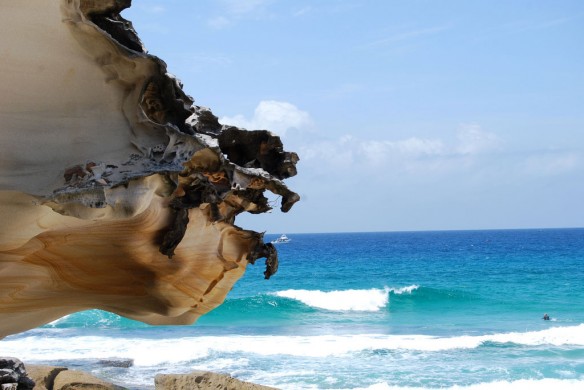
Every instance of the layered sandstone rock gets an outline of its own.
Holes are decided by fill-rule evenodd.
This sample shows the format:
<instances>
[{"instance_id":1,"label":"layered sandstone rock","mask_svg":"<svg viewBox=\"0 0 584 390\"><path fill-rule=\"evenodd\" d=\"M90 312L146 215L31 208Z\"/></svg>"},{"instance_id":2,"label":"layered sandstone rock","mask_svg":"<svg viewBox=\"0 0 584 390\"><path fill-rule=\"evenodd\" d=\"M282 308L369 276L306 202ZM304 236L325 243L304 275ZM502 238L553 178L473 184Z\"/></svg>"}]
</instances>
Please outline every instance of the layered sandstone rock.
<instances>
[{"instance_id":1,"label":"layered sandstone rock","mask_svg":"<svg viewBox=\"0 0 584 390\"><path fill-rule=\"evenodd\" d=\"M79 390L83 389L100 390L125 390L126 388L98 378L85 372L76 370L70 370L65 367L60 367L40 365L26 365L28 376L34 383L34 390Z\"/></svg>"},{"instance_id":2,"label":"layered sandstone rock","mask_svg":"<svg viewBox=\"0 0 584 390\"><path fill-rule=\"evenodd\" d=\"M194 371L188 374L160 374L155 377L155 390L200 390L213 389L236 390L278 390L275 388L256 384L239 380L228 375L204 371Z\"/></svg>"},{"instance_id":3,"label":"layered sandstone rock","mask_svg":"<svg viewBox=\"0 0 584 390\"><path fill-rule=\"evenodd\" d=\"M219 305L250 262L266 257L266 279L278 270L276 248L263 242L262 235L235 227L235 216L242 212L261 213L270 210L264 191L282 196L281 210L286 212L300 198L281 181L296 174L297 154L284 151L279 138L268 131L248 131L220 124L208 109L198 106L182 91L180 82L167 73L165 63L146 52L131 25L119 13L131 4L129 0L22 0L3 3L0 17L0 247L0 337L47 323L69 313L94 307L153 324L187 324Z\"/></svg>"}]
</instances>

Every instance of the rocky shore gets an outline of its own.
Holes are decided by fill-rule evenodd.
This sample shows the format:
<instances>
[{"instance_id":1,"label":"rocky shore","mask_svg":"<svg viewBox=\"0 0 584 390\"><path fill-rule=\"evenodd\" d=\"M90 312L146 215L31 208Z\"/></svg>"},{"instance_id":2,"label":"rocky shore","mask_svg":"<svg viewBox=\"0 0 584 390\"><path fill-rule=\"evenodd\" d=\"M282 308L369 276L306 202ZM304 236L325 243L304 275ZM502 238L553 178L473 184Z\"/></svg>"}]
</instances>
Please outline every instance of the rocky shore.
<instances>
[{"instance_id":1,"label":"rocky shore","mask_svg":"<svg viewBox=\"0 0 584 390\"><path fill-rule=\"evenodd\" d=\"M66 367L39 365L26 365L17 358L5 357L0 359L0 390L123 390L127 388L98 378L82 371L71 370ZM202 371L194 371L187 374L160 374L156 376L154 385L156 390L198 390L211 389L234 390L275 390L275 388L242 381L225 374Z\"/></svg>"}]
</instances>

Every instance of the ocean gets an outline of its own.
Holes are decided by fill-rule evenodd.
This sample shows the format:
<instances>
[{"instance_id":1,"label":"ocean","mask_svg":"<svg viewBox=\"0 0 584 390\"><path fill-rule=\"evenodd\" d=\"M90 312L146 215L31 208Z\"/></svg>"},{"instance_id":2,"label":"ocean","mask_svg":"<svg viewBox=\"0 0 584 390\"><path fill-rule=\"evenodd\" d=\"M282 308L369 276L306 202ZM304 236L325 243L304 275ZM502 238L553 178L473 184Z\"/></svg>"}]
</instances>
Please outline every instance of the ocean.
<instances>
[{"instance_id":1,"label":"ocean","mask_svg":"<svg viewBox=\"0 0 584 390\"><path fill-rule=\"evenodd\" d=\"M45 326L0 340L0 355L17 357L28 363L61 365L84 370L132 389L152 389L156 373L185 373L197 369L227 373L239 379L286 389L563 389L584 389L584 229L512 230L319 234L289 234L291 242L279 245L280 269L270 280L263 280L263 264L250 265L244 277L235 285L224 304L191 326L150 326L97 310L74 313ZM549 322L542 319L544 312L550 314ZM131 367L119 367L132 360ZM267 235L268 241L278 235Z\"/></svg>"}]
</instances>

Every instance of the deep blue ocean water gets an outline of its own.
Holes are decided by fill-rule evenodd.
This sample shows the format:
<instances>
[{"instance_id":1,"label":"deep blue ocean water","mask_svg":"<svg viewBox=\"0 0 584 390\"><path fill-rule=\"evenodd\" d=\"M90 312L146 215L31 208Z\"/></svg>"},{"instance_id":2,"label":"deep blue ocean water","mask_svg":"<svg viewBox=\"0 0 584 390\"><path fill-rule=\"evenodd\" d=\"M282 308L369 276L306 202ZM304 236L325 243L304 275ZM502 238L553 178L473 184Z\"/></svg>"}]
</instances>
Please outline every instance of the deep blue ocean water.
<instances>
[{"instance_id":1,"label":"deep blue ocean water","mask_svg":"<svg viewBox=\"0 0 584 390\"><path fill-rule=\"evenodd\" d=\"M227 373L241 379L285 389L521 389L525 388L584 389L584 229L545 229L541 230L516 230L311 234L288 235L293 241L279 245L280 269L269 281L263 279L261 262L249 267L244 277L237 283L224 304L191 326L153 327L96 310L72 314L45 326L0 341L0 355L19 356L24 362L58 364L86 370L134 389L151 389L156 373L185 373L197 368ZM134 360L131 368L110 367L99 362L110 358ZM543 313L549 313L551 321L542 320Z\"/></svg>"}]
</instances>

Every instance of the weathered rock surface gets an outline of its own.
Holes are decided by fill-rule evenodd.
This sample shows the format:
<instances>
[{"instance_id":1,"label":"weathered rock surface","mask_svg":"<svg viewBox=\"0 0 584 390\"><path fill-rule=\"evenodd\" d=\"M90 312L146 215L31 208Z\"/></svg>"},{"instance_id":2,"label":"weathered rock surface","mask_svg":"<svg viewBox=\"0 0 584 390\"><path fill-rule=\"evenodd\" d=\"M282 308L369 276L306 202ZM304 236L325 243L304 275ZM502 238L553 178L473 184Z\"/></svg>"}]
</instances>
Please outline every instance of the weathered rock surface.
<instances>
[{"instance_id":1,"label":"weathered rock surface","mask_svg":"<svg viewBox=\"0 0 584 390\"><path fill-rule=\"evenodd\" d=\"M221 124L208 109L196 105L182 90L181 83L167 73L164 62L147 53L130 24L119 13L130 4L130 0L22 0L3 3L0 18L0 240L0 338L50 322L69 313L95 307L152 324L188 324L220 304L251 262L266 257L266 279L278 270L276 248L263 242L262 234L235 227L235 218L240 212L261 213L271 209L263 192L269 191L282 197L281 211L287 211L300 198L281 181L296 174L297 154L284 151L280 139L266 130L250 132Z\"/></svg>"},{"instance_id":2,"label":"weathered rock surface","mask_svg":"<svg viewBox=\"0 0 584 390\"><path fill-rule=\"evenodd\" d=\"M49 390L81 390L85 389L100 390L124 390L125 388L100 379L82 371L72 370L65 370L60 372L59 372L54 381L53 388Z\"/></svg>"},{"instance_id":3,"label":"weathered rock surface","mask_svg":"<svg viewBox=\"0 0 584 390\"><path fill-rule=\"evenodd\" d=\"M26 370L29 378L34 381L35 385L34 390L53 390L55 379L61 372L68 369L65 367L60 367L40 365L28 365L27 363Z\"/></svg>"},{"instance_id":4,"label":"weathered rock surface","mask_svg":"<svg viewBox=\"0 0 584 390\"><path fill-rule=\"evenodd\" d=\"M231 390L275 390L275 388L241 381L228 375L202 371L195 371L188 374L160 374L155 377L155 390L208 390L212 389Z\"/></svg>"},{"instance_id":5,"label":"weathered rock surface","mask_svg":"<svg viewBox=\"0 0 584 390\"><path fill-rule=\"evenodd\" d=\"M4 369L11 372L14 377L8 382L3 382L0 374L0 385L2 390L47 390L122 390L126 388L98 378L83 371L71 370L65 367L38 365L25 365L17 358L0 358L0 371ZM275 388L256 384L239 380L228 375L204 371L194 371L188 374L160 374L155 376L155 390L207 390L211 389L232 390L276 390Z\"/></svg>"},{"instance_id":6,"label":"weathered rock surface","mask_svg":"<svg viewBox=\"0 0 584 390\"><path fill-rule=\"evenodd\" d=\"M93 376L85 372L76 370L70 370L65 367L60 367L40 365L26 365L26 372L34 384L34 390L79 390L83 389L102 390L123 390L125 388L103 380Z\"/></svg>"}]
</instances>

